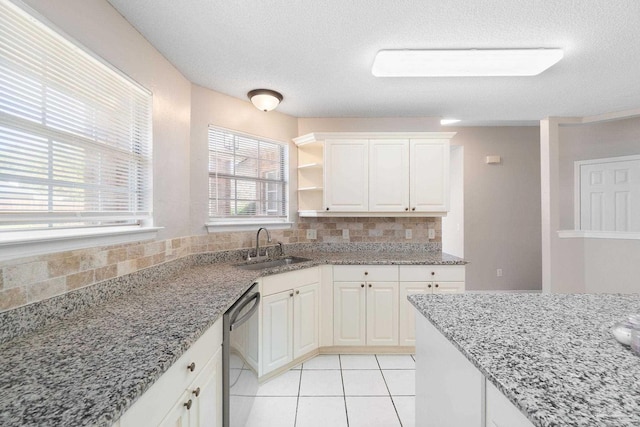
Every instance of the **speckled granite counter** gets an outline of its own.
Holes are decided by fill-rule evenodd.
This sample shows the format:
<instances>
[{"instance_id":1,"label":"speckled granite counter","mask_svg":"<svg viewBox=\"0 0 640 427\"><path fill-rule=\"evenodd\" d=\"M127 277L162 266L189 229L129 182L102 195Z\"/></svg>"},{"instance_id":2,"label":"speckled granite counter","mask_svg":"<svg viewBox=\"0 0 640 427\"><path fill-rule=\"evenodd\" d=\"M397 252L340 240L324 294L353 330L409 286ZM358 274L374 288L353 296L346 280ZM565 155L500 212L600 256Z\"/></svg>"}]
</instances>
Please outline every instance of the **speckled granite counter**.
<instances>
[{"instance_id":1,"label":"speckled granite counter","mask_svg":"<svg viewBox=\"0 0 640 427\"><path fill-rule=\"evenodd\" d=\"M640 313L640 295L465 294L461 295L416 295L409 298L414 305L439 330L517 407L537 426L600 426L623 427L640 426L640 358L616 341L609 331L612 325L632 313Z\"/></svg>"},{"instance_id":2,"label":"speckled granite counter","mask_svg":"<svg viewBox=\"0 0 640 427\"><path fill-rule=\"evenodd\" d=\"M145 391L244 293L259 276L300 269L322 264L459 264L465 261L436 252L410 250L408 246L399 250L379 245L383 250L361 247L355 251L329 252L326 247L292 246L296 255L310 258L308 262L260 271L245 271L234 266L240 259L240 252L213 256L209 254L196 255L105 282L40 303L0 314L4 340L0 347L0 425L110 426Z\"/></svg>"}]
</instances>

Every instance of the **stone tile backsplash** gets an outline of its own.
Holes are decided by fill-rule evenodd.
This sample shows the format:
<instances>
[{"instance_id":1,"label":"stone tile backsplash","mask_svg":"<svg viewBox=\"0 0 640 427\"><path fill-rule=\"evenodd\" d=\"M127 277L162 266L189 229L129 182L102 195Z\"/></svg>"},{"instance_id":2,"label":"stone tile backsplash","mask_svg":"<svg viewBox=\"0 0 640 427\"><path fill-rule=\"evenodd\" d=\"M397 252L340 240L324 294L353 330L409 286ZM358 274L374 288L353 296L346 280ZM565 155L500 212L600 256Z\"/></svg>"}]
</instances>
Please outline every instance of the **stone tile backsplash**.
<instances>
[{"instance_id":1,"label":"stone tile backsplash","mask_svg":"<svg viewBox=\"0 0 640 427\"><path fill-rule=\"evenodd\" d=\"M192 254L246 248L255 246L255 231L247 232L232 232L184 237L166 240L74 250L0 262L0 312L43 300L103 281L135 272L139 270ZM291 230L271 230L272 239L287 244L319 242L317 243L436 243L441 242L441 218L318 218L300 218ZM310 228L316 230L317 238L313 240L307 239L307 232ZM435 239L428 240L428 229L435 229ZM412 229L412 239L405 239L405 229ZM343 238L343 230L348 230L348 238Z\"/></svg>"}]
</instances>

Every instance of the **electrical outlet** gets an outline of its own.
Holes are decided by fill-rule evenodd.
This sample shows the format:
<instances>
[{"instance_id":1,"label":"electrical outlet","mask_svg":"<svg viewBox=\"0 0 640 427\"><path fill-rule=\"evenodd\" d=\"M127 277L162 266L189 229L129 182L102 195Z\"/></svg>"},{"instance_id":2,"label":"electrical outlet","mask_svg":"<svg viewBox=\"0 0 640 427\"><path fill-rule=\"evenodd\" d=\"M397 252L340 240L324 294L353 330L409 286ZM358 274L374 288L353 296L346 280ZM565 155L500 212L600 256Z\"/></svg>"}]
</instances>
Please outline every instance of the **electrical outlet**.
<instances>
[{"instance_id":1,"label":"electrical outlet","mask_svg":"<svg viewBox=\"0 0 640 427\"><path fill-rule=\"evenodd\" d=\"M500 267L498 270L497 268L497 277L502 277L503 275L503 271Z\"/></svg>"},{"instance_id":2,"label":"electrical outlet","mask_svg":"<svg viewBox=\"0 0 640 427\"><path fill-rule=\"evenodd\" d=\"M342 238L345 239L349 239L349 229L343 229L342 232Z\"/></svg>"},{"instance_id":3,"label":"electrical outlet","mask_svg":"<svg viewBox=\"0 0 640 427\"><path fill-rule=\"evenodd\" d=\"M412 229L406 229L405 232L405 239L412 239Z\"/></svg>"},{"instance_id":4,"label":"electrical outlet","mask_svg":"<svg viewBox=\"0 0 640 427\"><path fill-rule=\"evenodd\" d=\"M428 229L428 239L435 239L436 236L435 229L430 229L432 228Z\"/></svg>"},{"instance_id":5,"label":"electrical outlet","mask_svg":"<svg viewBox=\"0 0 640 427\"><path fill-rule=\"evenodd\" d=\"M313 240L317 239L317 233L315 229L308 229L306 235L307 239L309 240Z\"/></svg>"}]
</instances>

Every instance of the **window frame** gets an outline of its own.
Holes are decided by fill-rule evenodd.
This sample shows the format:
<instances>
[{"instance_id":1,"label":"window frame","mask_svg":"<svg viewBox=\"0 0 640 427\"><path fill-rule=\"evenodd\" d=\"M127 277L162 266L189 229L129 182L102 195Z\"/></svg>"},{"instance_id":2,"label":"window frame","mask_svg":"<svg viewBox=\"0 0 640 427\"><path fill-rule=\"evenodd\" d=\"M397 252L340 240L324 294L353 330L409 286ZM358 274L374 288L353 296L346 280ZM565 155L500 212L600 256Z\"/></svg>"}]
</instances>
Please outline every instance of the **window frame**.
<instances>
[{"instance_id":1,"label":"window frame","mask_svg":"<svg viewBox=\"0 0 640 427\"><path fill-rule=\"evenodd\" d=\"M209 233L218 232L254 230L256 226L268 226L273 229L289 229L293 225L290 221L290 169L289 165L290 157L290 147L287 143L273 139L235 130L212 124L209 124L207 131L207 154L212 153L209 147L210 135L211 131L220 131L234 136L246 138L258 141L277 145L283 148L283 156L281 167L283 174L283 179L279 181L272 181L282 183L283 207L283 216L211 216L209 205L211 198L207 197L207 216L208 220L205 225ZM211 191L210 179L216 177L216 172L211 171L208 161L207 164L207 194L209 195ZM271 181L255 177L247 177L239 175L239 178L243 180L266 183L265 189ZM235 175L221 174L224 178L228 177L234 180Z\"/></svg>"}]
</instances>

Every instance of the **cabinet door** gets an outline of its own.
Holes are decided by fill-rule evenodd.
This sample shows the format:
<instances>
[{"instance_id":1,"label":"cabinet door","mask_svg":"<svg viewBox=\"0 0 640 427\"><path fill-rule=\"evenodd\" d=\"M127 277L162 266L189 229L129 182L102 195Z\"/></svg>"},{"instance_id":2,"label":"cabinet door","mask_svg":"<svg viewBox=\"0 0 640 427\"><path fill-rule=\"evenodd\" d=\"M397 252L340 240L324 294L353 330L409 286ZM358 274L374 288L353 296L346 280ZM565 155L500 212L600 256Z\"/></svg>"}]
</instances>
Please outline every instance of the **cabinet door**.
<instances>
[{"instance_id":1,"label":"cabinet door","mask_svg":"<svg viewBox=\"0 0 640 427\"><path fill-rule=\"evenodd\" d=\"M398 288L399 286L397 282L373 282L367 284L366 319L366 344L371 346L398 345Z\"/></svg>"},{"instance_id":2,"label":"cabinet door","mask_svg":"<svg viewBox=\"0 0 640 427\"><path fill-rule=\"evenodd\" d=\"M293 290L267 296L262 299L262 323L263 327L262 336L263 343L262 348L262 371L260 376L264 375L292 361L293 313Z\"/></svg>"},{"instance_id":3,"label":"cabinet door","mask_svg":"<svg viewBox=\"0 0 640 427\"><path fill-rule=\"evenodd\" d=\"M187 405L192 406L193 404L193 400L190 391L185 391L181 396L179 400L175 403L166 416L159 425L159 427L190 427L190 417L191 413L190 409L187 409Z\"/></svg>"},{"instance_id":4,"label":"cabinet door","mask_svg":"<svg viewBox=\"0 0 640 427\"><path fill-rule=\"evenodd\" d=\"M188 390L193 403L190 413L190 427L221 427L222 421L222 351L220 347Z\"/></svg>"},{"instance_id":5,"label":"cabinet door","mask_svg":"<svg viewBox=\"0 0 640 427\"><path fill-rule=\"evenodd\" d=\"M405 212L409 210L409 140L401 140L389 139L387 140L371 140L369 144L369 212Z\"/></svg>"},{"instance_id":6,"label":"cabinet door","mask_svg":"<svg viewBox=\"0 0 640 427\"><path fill-rule=\"evenodd\" d=\"M325 172L324 183L325 211L334 212L352 212L368 210L368 140L326 140L325 145Z\"/></svg>"},{"instance_id":7,"label":"cabinet door","mask_svg":"<svg viewBox=\"0 0 640 427\"><path fill-rule=\"evenodd\" d=\"M294 289L294 303L293 316L294 322L293 329L294 333L293 342L293 355L294 359L318 348L319 342L319 284L315 283Z\"/></svg>"},{"instance_id":8,"label":"cabinet door","mask_svg":"<svg viewBox=\"0 0 640 427\"><path fill-rule=\"evenodd\" d=\"M366 343L365 335L366 331L365 327L366 323L366 292L364 287L364 283L356 282L334 282L334 345L339 346L364 346Z\"/></svg>"},{"instance_id":9,"label":"cabinet door","mask_svg":"<svg viewBox=\"0 0 640 427\"><path fill-rule=\"evenodd\" d=\"M486 427L533 427L532 423L490 382L486 380Z\"/></svg>"},{"instance_id":10,"label":"cabinet door","mask_svg":"<svg viewBox=\"0 0 640 427\"><path fill-rule=\"evenodd\" d=\"M465 288L464 282L443 282L433 282L433 294L452 294L463 293Z\"/></svg>"},{"instance_id":11,"label":"cabinet door","mask_svg":"<svg viewBox=\"0 0 640 427\"><path fill-rule=\"evenodd\" d=\"M428 293L427 282L401 282L399 293L400 297L399 306L399 345L404 346L415 346L415 310L411 303L407 299L408 295Z\"/></svg>"},{"instance_id":12,"label":"cabinet door","mask_svg":"<svg viewBox=\"0 0 640 427\"><path fill-rule=\"evenodd\" d=\"M449 140L417 140L410 141L410 171L410 202L412 211L423 212L445 212L449 210Z\"/></svg>"}]
</instances>

